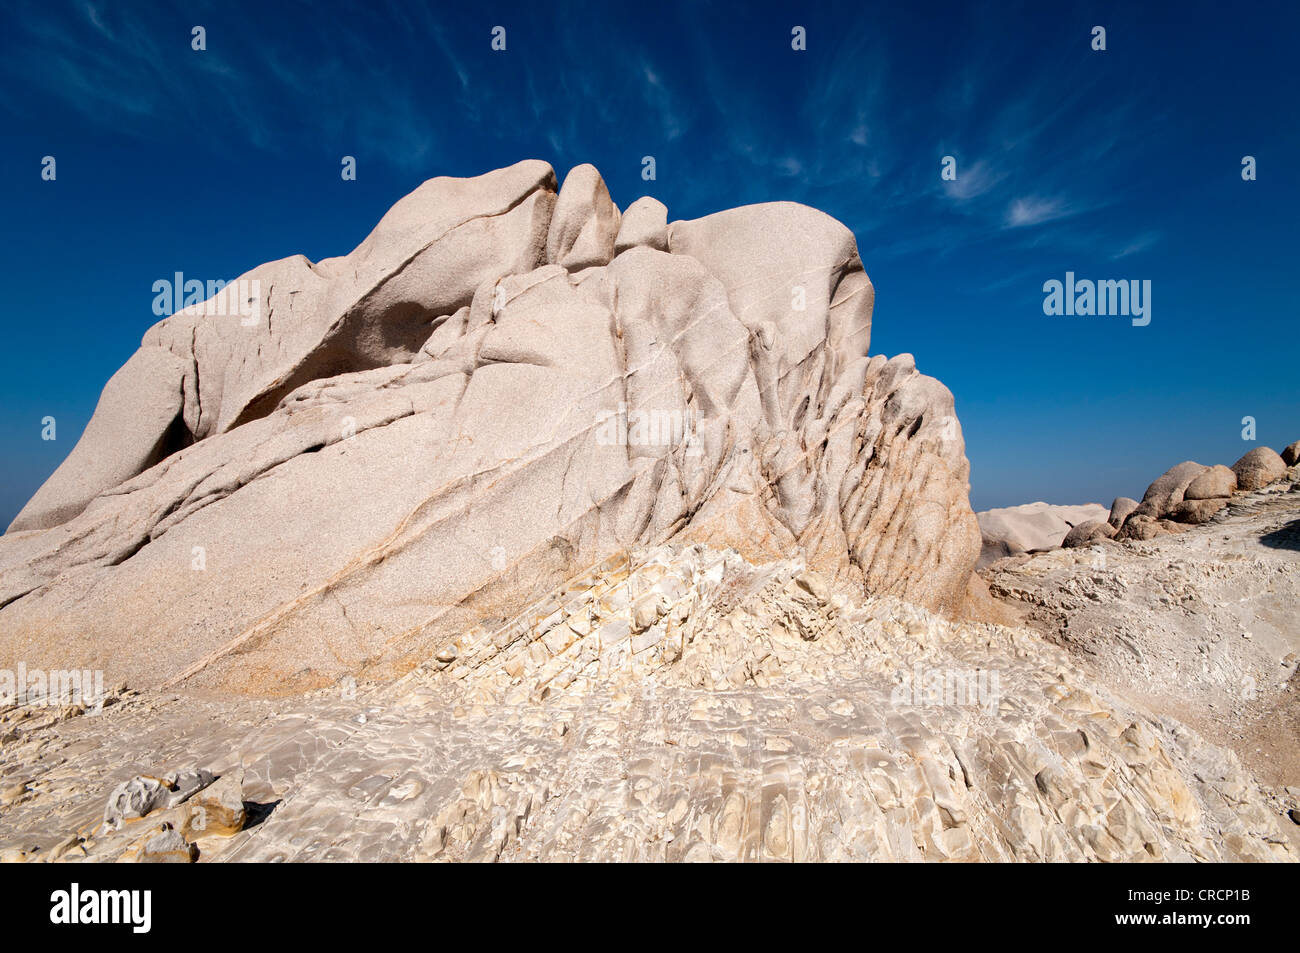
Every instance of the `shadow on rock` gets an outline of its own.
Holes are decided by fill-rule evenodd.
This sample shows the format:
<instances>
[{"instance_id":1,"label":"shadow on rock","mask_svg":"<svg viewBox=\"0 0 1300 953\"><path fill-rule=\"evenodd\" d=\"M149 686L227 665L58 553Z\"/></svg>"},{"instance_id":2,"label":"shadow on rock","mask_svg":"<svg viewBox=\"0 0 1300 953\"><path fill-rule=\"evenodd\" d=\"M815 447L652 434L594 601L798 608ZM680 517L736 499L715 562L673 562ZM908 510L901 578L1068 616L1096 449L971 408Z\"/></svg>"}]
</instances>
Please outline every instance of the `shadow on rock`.
<instances>
[{"instance_id":1,"label":"shadow on rock","mask_svg":"<svg viewBox=\"0 0 1300 953\"><path fill-rule=\"evenodd\" d=\"M244 806L247 818L243 831L257 826L265 821L282 801L277 800L273 802L263 803L245 801Z\"/></svg>"},{"instance_id":2,"label":"shadow on rock","mask_svg":"<svg viewBox=\"0 0 1300 953\"><path fill-rule=\"evenodd\" d=\"M1300 551L1300 518L1297 518L1273 531L1260 537L1261 544L1273 548Z\"/></svg>"}]
</instances>

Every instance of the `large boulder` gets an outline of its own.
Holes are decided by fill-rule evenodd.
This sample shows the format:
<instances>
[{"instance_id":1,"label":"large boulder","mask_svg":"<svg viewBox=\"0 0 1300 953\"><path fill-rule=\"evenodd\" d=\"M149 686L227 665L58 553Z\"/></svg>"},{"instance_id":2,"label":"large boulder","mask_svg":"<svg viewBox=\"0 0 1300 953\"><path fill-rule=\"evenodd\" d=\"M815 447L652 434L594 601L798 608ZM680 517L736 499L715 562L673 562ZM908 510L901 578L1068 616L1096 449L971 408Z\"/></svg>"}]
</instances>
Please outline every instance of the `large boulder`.
<instances>
[{"instance_id":1,"label":"large boulder","mask_svg":"<svg viewBox=\"0 0 1300 953\"><path fill-rule=\"evenodd\" d=\"M1230 497L1237 487L1237 478L1233 470L1220 464L1207 469L1189 483L1183 494L1184 501L1204 501Z\"/></svg>"},{"instance_id":2,"label":"large boulder","mask_svg":"<svg viewBox=\"0 0 1300 953\"><path fill-rule=\"evenodd\" d=\"M1229 499L1225 497L1198 499L1187 499L1173 506L1168 513L1168 519L1177 523L1192 524L1200 524L1206 522L1228 504Z\"/></svg>"},{"instance_id":3,"label":"large boulder","mask_svg":"<svg viewBox=\"0 0 1300 953\"><path fill-rule=\"evenodd\" d=\"M1238 488L1243 491L1259 489L1281 478L1286 472L1287 466L1280 455L1268 447L1257 447L1247 452L1233 465L1232 470L1236 476Z\"/></svg>"},{"instance_id":4,"label":"large boulder","mask_svg":"<svg viewBox=\"0 0 1300 953\"><path fill-rule=\"evenodd\" d=\"M646 196L636 200L623 212L615 243L615 255L634 247L643 246L662 251L668 251L667 209L662 203L651 197Z\"/></svg>"},{"instance_id":5,"label":"large boulder","mask_svg":"<svg viewBox=\"0 0 1300 953\"><path fill-rule=\"evenodd\" d=\"M614 255L615 241L620 229L620 215L599 172L590 163L574 167L566 177L555 206L546 245L547 261L573 271L591 266L607 264Z\"/></svg>"},{"instance_id":6,"label":"large boulder","mask_svg":"<svg viewBox=\"0 0 1300 953\"><path fill-rule=\"evenodd\" d=\"M1075 548L1085 546L1090 544L1098 539L1108 539L1115 536L1117 530L1106 520L1091 520L1074 527L1066 535L1061 544L1063 548Z\"/></svg>"},{"instance_id":7,"label":"large boulder","mask_svg":"<svg viewBox=\"0 0 1300 953\"><path fill-rule=\"evenodd\" d=\"M1300 439L1285 447L1280 456L1287 467L1292 467L1300 462Z\"/></svg>"},{"instance_id":8,"label":"large boulder","mask_svg":"<svg viewBox=\"0 0 1300 953\"><path fill-rule=\"evenodd\" d=\"M354 253L321 263L292 258L263 267L258 324L192 309L154 327L129 374L153 360L161 366L139 386L106 389L78 459L117 455L116 470L94 473L63 508L41 504L41 530L0 537L0 664L101 669L109 681L210 686L264 694L321 687L347 674L389 678L428 656L453 633L511 614L557 584L624 550L672 540L730 547L755 560L799 556L827 579L949 612L961 610L981 543L968 501L968 466L951 394L905 356L867 355L873 295L850 230L819 211L788 203L747 207L668 226L666 252L650 227L614 256L620 218L594 168L575 168L557 199L553 171L544 163L526 162L470 180L435 179L398 203Z\"/></svg>"},{"instance_id":9,"label":"large boulder","mask_svg":"<svg viewBox=\"0 0 1300 953\"><path fill-rule=\"evenodd\" d=\"M1192 482L1209 468L1193 461L1184 461L1168 470L1149 485L1142 500L1132 514L1160 519L1168 514L1172 507L1183 500L1185 491Z\"/></svg>"},{"instance_id":10,"label":"large boulder","mask_svg":"<svg viewBox=\"0 0 1300 953\"><path fill-rule=\"evenodd\" d=\"M1108 521L1112 526L1118 529L1125 521L1139 506L1139 501L1126 497L1118 497L1113 502L1109 512Z\"/></svg>"},{"instance_id":11,"label":"large boulder","mask_svg":"<svg viewBox=\"0 0 1300 953\"><path fill-rule=\"evenodd\" d=\"M1124 523L1116 533L1114 538L1118 540L1148 540L1164 534L1168 531L1156 518L1143 514L1134 513Z\"/></svg>"}]
</instances>

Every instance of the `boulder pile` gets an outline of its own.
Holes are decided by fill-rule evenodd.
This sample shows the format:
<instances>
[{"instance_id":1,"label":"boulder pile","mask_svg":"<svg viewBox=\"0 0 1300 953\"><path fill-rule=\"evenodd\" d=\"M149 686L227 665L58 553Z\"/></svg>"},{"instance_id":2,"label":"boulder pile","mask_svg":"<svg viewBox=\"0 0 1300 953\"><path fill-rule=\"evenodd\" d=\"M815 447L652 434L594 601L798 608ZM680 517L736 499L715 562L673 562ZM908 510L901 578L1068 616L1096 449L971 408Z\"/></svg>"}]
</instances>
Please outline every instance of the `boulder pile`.
<instances>
[{"instance_id":1,"label":"boulder pile","mask_svg":"<svg viewBox=\"0 0 1300 953\"><path fill-rule=\"evenodd\" d=\"M1222 465L1207 466L1191 461L1184 461L1171 468L1150 484L1140 501L1121 496L1113 502L1108 519L1089 521L1073 528L1061 544L1065 547L1084 546L1102 538L1147 540L1160 535L1185 531L1188 526L1206 523L1229 504L1234 494L1257 490L1288 477L1290 468L1297 463L1300 444L1297 440L1280 455L1268 447L1258 447L1249 451L1230 467Z\"/></svg>"}]
</instances>

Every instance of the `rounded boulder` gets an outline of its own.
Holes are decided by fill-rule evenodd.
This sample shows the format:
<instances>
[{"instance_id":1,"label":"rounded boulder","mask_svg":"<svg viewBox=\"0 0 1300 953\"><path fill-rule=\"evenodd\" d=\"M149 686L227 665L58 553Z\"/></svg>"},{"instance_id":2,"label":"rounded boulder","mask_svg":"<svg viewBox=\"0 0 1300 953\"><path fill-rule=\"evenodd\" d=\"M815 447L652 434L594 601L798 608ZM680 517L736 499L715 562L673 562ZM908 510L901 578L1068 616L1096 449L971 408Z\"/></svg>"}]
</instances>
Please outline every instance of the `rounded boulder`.
<instances>
[{"instance_id":1,"label":"rounded boulder","mask_svg":"<svg viewBox=\"0 0 1300 953\"><path fill-rule=\"evenodd\" d=\"M1232 469L1220 464L1210 468L1194 479L1187 487L1184 493L1184 501L1203 501L1228 497L1237 489L1237 478Z\"/></svg>"},{"instance_id":2,"label":"rounded boulder","mask_svg":"<svg viewBox=\"0 0 1300 953\"><path fill-rule=\"evenodd\" d=\"M1236 476L1238 489L1244 491L1254 490L1266 486L1283 476L1287 469L1282 457L1269 447L1259 447L1249 451L1234 464L1232 469Z\"/></svg>"}]
</instances>

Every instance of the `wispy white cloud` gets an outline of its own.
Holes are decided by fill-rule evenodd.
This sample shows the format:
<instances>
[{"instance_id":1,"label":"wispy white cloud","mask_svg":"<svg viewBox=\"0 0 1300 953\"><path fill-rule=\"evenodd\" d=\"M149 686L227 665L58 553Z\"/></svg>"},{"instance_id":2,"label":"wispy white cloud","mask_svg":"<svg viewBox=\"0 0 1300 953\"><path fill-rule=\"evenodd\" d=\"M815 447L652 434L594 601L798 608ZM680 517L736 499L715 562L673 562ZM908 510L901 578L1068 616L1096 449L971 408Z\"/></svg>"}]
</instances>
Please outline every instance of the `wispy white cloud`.
<instances>
[{"instance_id":1,"label":"wispy white cloud","mask_svg":"<svg viewBox=\"0 0 1300 953\"><path fill-rule=\"evenodd\" d=\"M208 49L192 51L188 27L179 33L143 8L86 1L76 6L74 15L32 2L21 7L12 54L0 60L0 76L36 90L77 112L84 120L124 135L148 139L157 135L160 124L181 129L231 130L237 135L212 135L212 149L252 148L282 154L295 139L309 138L347 154L368 155L401 167L422 168L439 140L424 91L409 85L363 31L332 28L306 20L294 38L279 38L250 12L246 29L262 36L254 45L222 43L230 36L209 21ZM470 78L449 46L439 60L463 92ZM428 22L406 21L406 35L439 34ZM4 103L17 112L29 107L19 98Z\"/></svg>"},{"instance_id":2,"label":"wispy white cloud","mask_svg":"<svg viewBox=\"0 0 1300 953\"><path fill-rule=\"evenodd\" d=\"M786 156L775 161L775 167L779 170L780 174L790 177L796 177L801 175L804 170L802 163L797 159L790 156Z\"/></svg>"},{"instance_id":3,"label":"wispy white cloud","mask_svg":"<svg viewBox=\"0 0 1300 953\"><path fill-rule=\"evenodd\" d=\"M254 7L244 28L259 35L258 44L231 44L210 30L208 51L190 54L187 36L130 6L87 0L58 15L29 0L16 28L23 33L0 77L23 80L117 133L147 137L176 124L223 130L213 148L252 148L282 154L303 142L430 173L448 140L474 140L479 153L508 155L521 141L556 164L593 160L617 142L631 156L657 155L661 174L691 170L672 186L698 209L773 199L804 201L871 228L885 254L954 254L993 235L1017 248L1061 247L1084 240L1122 257L1140 252L1157 238L1125 232L1083 214L1125 199L1129 155L1123 137L1141 134L1140 117L1130 104L1087 109L1094 79L1086 72L1064 82L1025 73L1043 64L1007 53L1001 32L973 22L969 55L953 70L917 70L870 18L849 18L835 33L818 33L809 54L773 53L774 83L732 48L718 49L707 26L674 33L674 53L635 38L615 50L596 41L605 26L591 19L548 35L537 31L542 22L512 21L508 54L490 54L486 27L434 7L396 2L356 8L342 30L337 18L305 18L292 38L270 29ZM938 156L957 156L957 180L943 181ZM547 36L546 50L526 49L530 38ZM11 109L32 108L6 90Z\"/></svg>"},{"instance_id":4,"label":"wispy white cloud","mask_svg":"<svg viewBox=\"0 0 1300 953\"><path fill-rule=\"evenodd\" d=\"M82 9L90 22L101 34L111 39L113 38L112 32L102 18L99 8L94 3L82 3Z\"/></svg>"},{"instance_id":5,"label":"wispy white cloud","mask_svg":"<svg viewBox=\"0 0 1300 953\"><path fill-rule=\"evenodd\" d=\"M1148 232L1135 238L1123 246L1111 256L1111 260L1118 260L1150 249L1160 241L1161 235L1157 232Z\"/></svg>"},{"instance_id":6,"label":"wispy white cloud","mask_svg":"<svg viewBox=\"0 0 1300 953\"><path fill-rule=\"evenodd\" d=\"M678 103L683 99L674 93L665 83L660 74L649 62L642 60L642 73L644 80L642 95L646 104L658 116L663 136L670 142L680 137L685 129L686 123L681 113Z\"/></svg>"},{"instance_id":7,"label":"wispy white cloud","mask_svg":"<svg viewBox=\"0 0 1300 953\"><path fill-rule=\"evenodd\" d=\"M1068 201L1061 197L1049 198L1032 196L1014 199L1008 207L1004 221L1004 228L1016 228L1033 226L1075 214L1075 210Z\"/></svg>"},{"instance_id":8,"label":"wispy white cloud","mask_svg":"<svg viewBox=\"0 0 1300 953\"><path fill-rule=\"evenodd\" d=\"M1007 178L1007 170L998 168L983 160L979 160L964 167L959 160L956 170L956 178L951 180L942 180L942 188L949 197L959 202L966 202L989 193Z\"/></svg>"}]
</instances>

